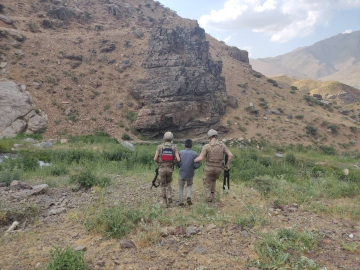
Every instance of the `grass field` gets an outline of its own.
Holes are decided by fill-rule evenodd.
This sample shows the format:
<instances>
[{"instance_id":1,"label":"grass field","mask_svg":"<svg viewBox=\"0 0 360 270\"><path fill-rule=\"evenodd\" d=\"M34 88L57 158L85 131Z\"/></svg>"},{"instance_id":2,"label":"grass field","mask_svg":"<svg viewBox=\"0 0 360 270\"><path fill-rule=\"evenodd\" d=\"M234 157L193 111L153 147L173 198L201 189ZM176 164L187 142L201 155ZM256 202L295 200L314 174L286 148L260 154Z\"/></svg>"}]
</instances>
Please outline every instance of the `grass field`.
<instances>
[{"instance_id":1,"label":"grass field","mask_svg":"<svg viewBox=\"0 0 360 270\"><path fill-rule=\"evenodd\" d=\"M134 206L120 203L110 206L106 201L108 190L119 185L116 176L129 177L150 184L156 167L153 158L156 148L156 144L136 145L136 151L132 152L105 134L97 134L93 136L84 136L70 137L67 144L56 143L52 149L38 149L25 142L23 137L0 140L0 148L2 152L13 152L17 158L3 160L0 164L0 181L10 184L12 180L22 180L32 184L46 183L52 188L67 188L75 193L79 190L92 188L98 198L85 208L68 211L69 220L82 224L84 229L89 232L102 235L107 239L118 239L135 234L139 246L144 247L155 245L161 241L160 229L165 226L187 226L193 224L215 224L219 227L234 224L248 230L265 228L272 222L269 213L270 209L286 206L301 205L301 209L327 217L360 221L359 197L360 185L360 171L352 166L360 161L357 153L338 155L326 151L307 148L301 145L286 147L264 145L261 150L255 147L241 148L234 146L229 148L235 156L231 166L231 189L222 192L221 183L217 184L217 206L211 208L205 203L202 187L202 167L196 171L194 193L195 205L189 209L176 208L165 209L159 204L145 201ZM304 257L308 250L316 249L320 239L318 234L293 228L284 228L280 226L275 230L262 234L261 239L253 243L257 259L252 260L246 264L271 269L283 269L287 267L294 269L320 269L320 264ZM69 260L71 264L83 264L84 260L64 247L60 247L52 251L48 269L58 269L54 264L64 264L64 260ZM357 243L343 243L348 249L357 252ZM284 154L283 158L274 157L275 150L281 150ZM14 142L23 145L19 150L11 151ZM40 168L38 161L49 162L51 166ZM199 153L202 145L195 145L193 149ZM32 206L32 214L37 215L36 206ZM139 227L147 225L146 231L139 231ZM5 211L0 205L0 218ZM179 144L178 149L184 149L183 145ZM81 269L87 269L84 263ZM175 179L178 171L174 170ZM177 189L175 180L173 185Z\"/></svg>"}]
</instances>

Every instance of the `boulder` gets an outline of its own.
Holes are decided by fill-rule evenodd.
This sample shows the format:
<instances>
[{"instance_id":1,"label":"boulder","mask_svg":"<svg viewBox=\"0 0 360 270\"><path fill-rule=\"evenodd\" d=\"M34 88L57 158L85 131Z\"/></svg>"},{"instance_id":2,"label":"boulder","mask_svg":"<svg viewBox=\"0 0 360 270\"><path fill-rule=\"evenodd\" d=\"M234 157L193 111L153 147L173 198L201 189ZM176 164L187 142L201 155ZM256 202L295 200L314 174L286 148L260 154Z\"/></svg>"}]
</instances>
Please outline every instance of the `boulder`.
<instances>
[{"instance_id":1,"label":"boulder","mask_svg":"<svg viewBox=\"0 0 360 270\"><path fill-rule=\"evenodd\" d=\"M161 136L164 130L171 129L175 136L192 136L206 133L211 128L217 128L220 123L220 117L225 113L227 102L225 79L221 76L222 70L222 62L216 62L212 60L209 50L209 43L206 39L205 32L195 21L188 21L186 26L173 25L169 22L165 22L152 29L148 43L148 50L142 65L148 74L139 80L131 91L132 95L142 107L134 124L134 128L151 137Z\"/></svg>"},{"instance_id":2,"label":"boulder","mask_svg":"<svg viewBox=\"0 0 360 270\"><path fill-rule=\"evenodd\" d=\"M6 28L0 27L0 31L2 31L6 33L13 38L18 41L22 42L24 40L24 36L22 35L17 31L13 29Z\"/></svg>"},{"instance_id":3,"label":"boulder","mask_svg":"<svg viewBox=\"0 0 360 270\"><path fill-rule=\"evenodd\" d=\"M322 100L322 95L318 94L313 94L313 96L312 94L313 98L320 100Z\"/></svg>"},{"instance_id":4,"label":"boulder","mask_svg":"<svg viewBox=\"0 0 360 270\"><path fill-rule=\"evenodd\" d=\"M28 130L35 132L43 130L47 127L47 119L44 117L39 115L35 115L29 119L28 126Z\"/></svg>"},{"instance_id":5,"label":"boulder","mask_svg":"<svg viewBox=\"0 0 360 270\"><path fill-rule=\"evenodd\" d=\"M227 101L227 105L233 108L238 108L238 99L234 96L228 96Z\"/></svg>"},{"instance_id":6,"label":"boulder","mask_svg":"<svg viewBox=\"0 0 360 270\"><path fill-rule=\"evenodd\" d=\"M135 151L136 150L134 145L132 143L128 142L124 142L123 141L122 146L132 151Z\"/></svg>"},{"instance_id":7,"label":"boulder","mask_svg":"<svg viewBox=\"0 0 360 270\"><path fill-rule=\"evenodd\" d=\"M68 22L74 18L75 17L75 13L70 8L62 6L62 7L55 6L51 6L49 11L48 12L48 16L53 18L56 19L60 20L64 22Z\"/></svg>"},{"instance_id":8,"label":"boulder","mask_svg":"<svg viewBox=\"0 0 360 270\"><path fill-rule=\"evenodd\" d=\"M24 117L32 110L33 105L28 94L22 92L17 84L9 80L4 79L0 79L0 137L16 135L18 133L24 131L27 123L20 119Z\"/></svg>"},{"instance_id":9,"label":"boulder","mask_svg":"<svg viewBox=\"0 0 360 270\"><path fill-rule=\"evenodd\" d=\"M120 240L120 247L123 248L136 248L136 246L132 240Z\"/></svg>"},{"instance_id":10,"label":"boulder","mask_svg":"<svg viewBox=\"0 0 360 270\"><path fill-rule=\"evenodd\" d=\"M32 146L43 149L49 148L52 148L53 144L49 142L42 142L40 143L35 144Z\"/></svg>"},{"instance_id":11,"label":"boulder","mask_svg":"<svg viewBox=\"0 0 360 270\"><path fill-rule=\"evenodd\" d=\"M33 144L35 143L35 140L31 138L27 138L26 137L25 142Z\"/></svg>"},{"instance_id":12,"label":"boulder","mask_svg":"<svg viewBox=\"0 0 360 270\"><path fill-rule=\"evenodd\" d=\"M54 209L51 209L48 213L49 217L51 215L56 215L60 214L64 212L66 212L66 208L62 207Z\"/></svg>"},{"instance_id":13,"label":"boulder","mask_svg":"<svg viewBox=\"0 0 360 270\"><path fill-rule=\"evenodd\" d=\"M12 24L12 20L7 16L3 14L0 14L0 20L8 24Z\"/></svg>"},{"instance_id":14,"label":"boulder","mask_svg":"<svg viewBox=\"0 0 360 270\"><path fill-rule=\"evenodd\" d=\"M15 191L16 190L27 189L31 189L33 188L29 185L27 183L15 180L10 183L10 189Z\"/></svg>"},{"instance_id":15,"label":"boulder","mask_svg":"<svg viewBox=\"0 0 360 270\"><path fill-rule=\"evenodd\" d=\"M0 68L2 69L6 67L7 66L7 62L0 62Z\"/></svg>"},{"instance_id":16,"label":"boulder","mask_svg":"<svg viewBox=\"0 0 360 270\"><path fill-rule=\"evenodd\" d=\"M84 246L82 246L80 245L78 246L73 250L78 251L82 251L84 252L88 249Z\"/></svg>"}]
</instances>

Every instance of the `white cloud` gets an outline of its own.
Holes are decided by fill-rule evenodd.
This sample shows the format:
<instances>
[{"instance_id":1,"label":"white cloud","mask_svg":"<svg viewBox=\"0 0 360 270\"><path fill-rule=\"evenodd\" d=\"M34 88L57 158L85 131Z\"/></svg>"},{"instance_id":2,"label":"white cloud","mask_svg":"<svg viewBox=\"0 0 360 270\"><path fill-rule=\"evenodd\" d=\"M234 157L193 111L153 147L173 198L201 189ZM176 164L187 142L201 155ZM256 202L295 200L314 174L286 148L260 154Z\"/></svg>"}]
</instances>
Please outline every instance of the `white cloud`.
<instances>
[{"instance_id":1,"label":"white cloud","mask_svg":"<svg viewBox=\"0 0 360 270\"><path fill-rule=\"evenodd\" d=\"M244 29L250 29L255 32L263 33L271 37L271 40L277 42L286 42L297 37L301 37L309 35L313 33L317 25L327 25L331 18L335 10L360 8L360 0L261 0L227 0L224 4L224 8L219 10L212 10L210 14L202 16L199 20L199 25L207 29L211 28L219 30Z\"/></svg>"},{"instance_id":2,"label":"white cloud","mask_svg":"<svg viewBox=\"0 0 360 270\"><path fill-rule=\"evenodd\" d=\"M342 33L343 34L349 34L353 32L352 30L347 30Z\"/></svg>"},{"instance_id":3,"label":"white cloud","mask_svg":"<svg viewBox=\"0 0 360 270\"><path fill-rule=\"evenodd\" d=\"M231 35L229 36L228 37L224 39L225 44L226 43L232 39L232 36Z\"/></svg>"}]
</instances>

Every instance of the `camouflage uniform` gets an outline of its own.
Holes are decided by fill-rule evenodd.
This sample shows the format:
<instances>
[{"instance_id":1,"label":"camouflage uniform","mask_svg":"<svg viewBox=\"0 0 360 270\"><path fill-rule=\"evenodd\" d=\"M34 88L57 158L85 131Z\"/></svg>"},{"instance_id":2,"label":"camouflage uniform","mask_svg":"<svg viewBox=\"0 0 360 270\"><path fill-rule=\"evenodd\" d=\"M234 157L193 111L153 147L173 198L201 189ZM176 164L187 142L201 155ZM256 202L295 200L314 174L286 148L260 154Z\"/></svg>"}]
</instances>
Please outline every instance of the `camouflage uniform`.
<instances>
[{"instance_id":1,"label":"camouflage uniform","mask_svg":"<svg viewBox=\"0 0 360 270\"><path fill-rule=\"evenodd\" d=\"M174 169L174 165L175 155L179 153L177 147L170 142L166 142L163 144L159 145L157 149L158 157L159 173L162 198L166 201L166 199L172 200L172 190L171 186L173 169ZM173 152L173 160L171 161L163 161L161 160L161 156L163 148L172 148Z\"/></svg>"},{"instance_id":2,"label":"camouflage uniform","mask_svg":"<svg viewBox=\"0 0 360 270\"><path fill-rule=\"evenodd\" d=\"M230 155L231 153L223 142L217 140L213 140L208 144L203 147L200 156L206 158L206 165L204 169L203 179L203 183L205 191L205 195L208 202L213 202L214 197L216 182L220 175L223 170L222 163L224 159L224 154Z\"/></svg>"}]
</instances>

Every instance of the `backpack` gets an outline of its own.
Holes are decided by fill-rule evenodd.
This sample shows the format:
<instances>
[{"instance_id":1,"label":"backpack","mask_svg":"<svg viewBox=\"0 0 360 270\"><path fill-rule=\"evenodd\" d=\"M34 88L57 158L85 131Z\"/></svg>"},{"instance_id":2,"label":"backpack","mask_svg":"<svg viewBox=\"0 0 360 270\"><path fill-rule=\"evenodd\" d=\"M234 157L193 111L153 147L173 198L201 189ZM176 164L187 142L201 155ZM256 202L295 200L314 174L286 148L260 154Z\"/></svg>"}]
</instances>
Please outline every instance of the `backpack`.
<instances>
[{"instance_id":1,"label":"backpack","mask_svg":"<svg viewBox=\"0 0 360 270\"><path fill-rule=\"evenodd\" d=\"M161 161L170 162L172 162L174 158L174 151L172 147L169 147L164 145L161 152Z\"/></svg>"}]
</instances>

